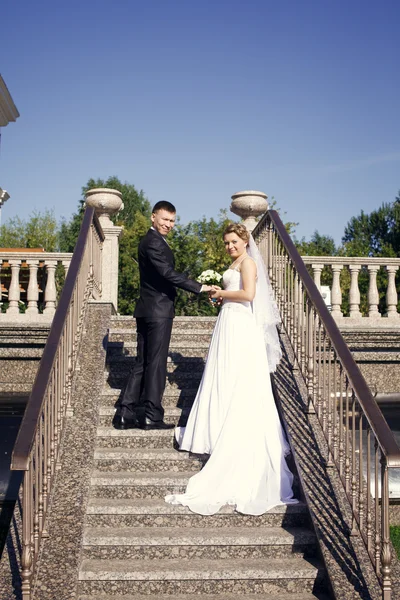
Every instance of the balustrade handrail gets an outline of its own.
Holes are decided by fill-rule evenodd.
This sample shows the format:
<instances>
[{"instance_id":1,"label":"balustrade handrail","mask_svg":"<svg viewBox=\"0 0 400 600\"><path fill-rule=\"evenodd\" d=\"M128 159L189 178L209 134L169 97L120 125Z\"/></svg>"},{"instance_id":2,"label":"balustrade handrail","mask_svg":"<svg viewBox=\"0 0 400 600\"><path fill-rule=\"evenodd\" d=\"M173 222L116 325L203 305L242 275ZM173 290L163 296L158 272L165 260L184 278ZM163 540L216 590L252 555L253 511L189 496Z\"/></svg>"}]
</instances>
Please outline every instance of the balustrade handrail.
<instances>
[{"instance_id":1,"label":"balustrade handrail","mask_svg":"<svg viewBox=\"0 0 400 600\"><path fill-rule=\"evenodd\" d=\"M364 266L373 265L386 266L390 266L392 265L400 267L400 258L388 257L360 257L356 256L352 257L347 256L311 255L301 255L301 258L305 264L316 264L321 263L325 266L329 266L334 264L338 264L346 266L354 264Z\"/></svg>"},{"instance_id":2,"label":"balustrade handrail","mask_svg":"<svg viewBox=\"0 0 400 600\"><path fill-rule=\"evenodd\" d=\"M330 313L317 287L304 264L304 257L301 257L278 214L276 210L269 210L259 222L252 235L257 235L257 231L265 225L265 219L269 216L298 274L304 285L306 291L320 318L324 325L332 344L343 367L346 372L367 419L387 459L388 467L400 467L400 449L391 430L388 425L353 357L338 327Z\"/></svg>"},{"instance_id":3,"label":"balustrade handrail","mask_svg":"<svg viewBox=\"0 0 400 600\"><path fill-rule=\"evenodd\" d=\"M18 259L22 257L32 260L36 260L39 262L41 262L52 259L61 260L69 260L73 257L73 253L61 252L35 252L30 249L9 250L0 248L0 261L6 262L10 259Z\"/></svg>"},{"instance_id":4,"label":"balustrade handrail","mask_svg":"<svg viewBox=\"0 0 400 600\"><path fill-rule=\"evenodd\" d=\"M11 470L27 471L28 467L30 454L34 441L39 421L41 417L43 404L46 391L67 315L71 302L82 261L87 240L92 223L94 224L101 241L105 240L101 226L93 208L86 208L79 236L72 257L71 262L52 323L47 341L32 389L19 430L12 455Z\"/></svg>"}]
</instances>

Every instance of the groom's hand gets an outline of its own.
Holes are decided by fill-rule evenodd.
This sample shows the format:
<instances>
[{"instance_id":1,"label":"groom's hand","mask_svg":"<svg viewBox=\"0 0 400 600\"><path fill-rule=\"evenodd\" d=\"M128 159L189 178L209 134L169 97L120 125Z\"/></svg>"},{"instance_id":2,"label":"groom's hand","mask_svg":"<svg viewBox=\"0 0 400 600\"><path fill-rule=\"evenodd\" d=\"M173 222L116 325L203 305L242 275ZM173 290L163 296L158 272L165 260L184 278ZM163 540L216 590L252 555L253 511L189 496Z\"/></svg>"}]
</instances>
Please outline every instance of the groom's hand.
<instances>
[{"instance_id":1,"label":"groom's hand","mask_svg":"<svg viewBox=\"0 0 400 600\"><path fill-rule=\"evenodd\" d=\"M212 286L203 284L200 291L201 293L204 292L208 292L212 291L212 289L216 286Z\"/></svg>"}]
</instances>

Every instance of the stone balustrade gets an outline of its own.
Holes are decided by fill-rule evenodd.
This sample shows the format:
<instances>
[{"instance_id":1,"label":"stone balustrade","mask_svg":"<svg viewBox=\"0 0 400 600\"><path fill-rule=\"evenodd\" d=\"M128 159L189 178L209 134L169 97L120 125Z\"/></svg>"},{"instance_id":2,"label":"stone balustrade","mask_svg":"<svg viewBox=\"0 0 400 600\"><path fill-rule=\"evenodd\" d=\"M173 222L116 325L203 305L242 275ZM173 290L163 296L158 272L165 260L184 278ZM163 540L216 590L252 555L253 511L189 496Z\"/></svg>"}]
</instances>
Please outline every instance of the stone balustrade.
<instances>
[{"instance_id":1,"label":"stone balustrade","mask_svg":"<svg viewBox=\"0 0 400 600\"><path fill-rule=\"evenodd\" d=\"M5 312L0 312L0 321L21 321L19 320L51 321L55 311L57 302L56 271L58 265L63 266L59 272L62 281L66 276L72 257L72 253L51 253L28 249L0 249L0 276L1 304L6 306Z\"/></svg>"},{"instance_id":2,"label":"stone balustrade","mask_svg":"<svg viewBox=\"0 0 400 600\"><path fill-rule=\"evenodd\" d=\"M330 271L332 279L331 290L331 314L342 326L346 323L363 324L367 326L390 326L400 327L400 317L398 309L399 300L396 285L396 274L400 268L400 258L384 258L328 256L303 256L303 262L311 267L315 283L321 290L321 276L323 269L327 267ZM351 282L348 291L348 314L344 318L343 301L343 290L341 286L341 276L346 268L348 272L347 279ZM359 283L359 276L361 272L368 277L368 287L366 301L367 306L362 315L361 308L361 299ZM386 270L385 289L378 289L377 275L380 269ZM387 320L380 319L384 316ZM384 295L384 302L381 301Z\"/></svg>"}]
</instances>

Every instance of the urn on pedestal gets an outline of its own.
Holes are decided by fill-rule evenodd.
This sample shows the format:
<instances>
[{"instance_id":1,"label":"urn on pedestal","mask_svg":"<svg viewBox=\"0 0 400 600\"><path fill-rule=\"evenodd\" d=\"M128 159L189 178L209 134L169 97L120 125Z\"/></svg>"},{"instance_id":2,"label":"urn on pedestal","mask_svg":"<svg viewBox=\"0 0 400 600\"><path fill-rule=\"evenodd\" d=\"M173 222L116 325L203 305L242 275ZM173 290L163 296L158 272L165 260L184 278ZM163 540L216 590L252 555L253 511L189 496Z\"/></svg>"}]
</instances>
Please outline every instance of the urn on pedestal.
<instances>
[{"instance_id":1,"label":"urn on pedestal","mask_svg":"<svg viewBox=\"0 0 400 600\"><path fill-rule=\"evenodd\" d=\"M247 190L233 194L230 209L233 213L238 215L242 218L247 229L251 232L255 227L257 223L257 217L265 213L268 209L267 195L261 191Z\"/></svg>"}]
</instances>

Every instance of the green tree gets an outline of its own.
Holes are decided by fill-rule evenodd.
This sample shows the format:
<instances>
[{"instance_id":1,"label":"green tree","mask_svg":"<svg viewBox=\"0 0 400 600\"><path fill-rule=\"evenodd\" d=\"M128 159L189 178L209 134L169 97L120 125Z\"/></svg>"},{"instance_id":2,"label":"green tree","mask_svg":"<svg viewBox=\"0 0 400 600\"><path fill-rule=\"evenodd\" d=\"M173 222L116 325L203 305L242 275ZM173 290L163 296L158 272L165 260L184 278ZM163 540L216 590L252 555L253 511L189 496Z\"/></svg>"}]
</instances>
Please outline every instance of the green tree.
<instances>
[{"instance_id":1,"label":"green tree","mask_svg":"<svg viewBox=\"0 0 400 600\"><path fill-rule=\"evenodd\" d=\"M47 252L53 252L58 250L58 225L53 211L49 210L44 210L43 212L35 211L29 216L28 220L24 220L17 217L10 219L5 224L0 227L0 246L4 248L42 248Z\"/></svg>"}]
</instances>

